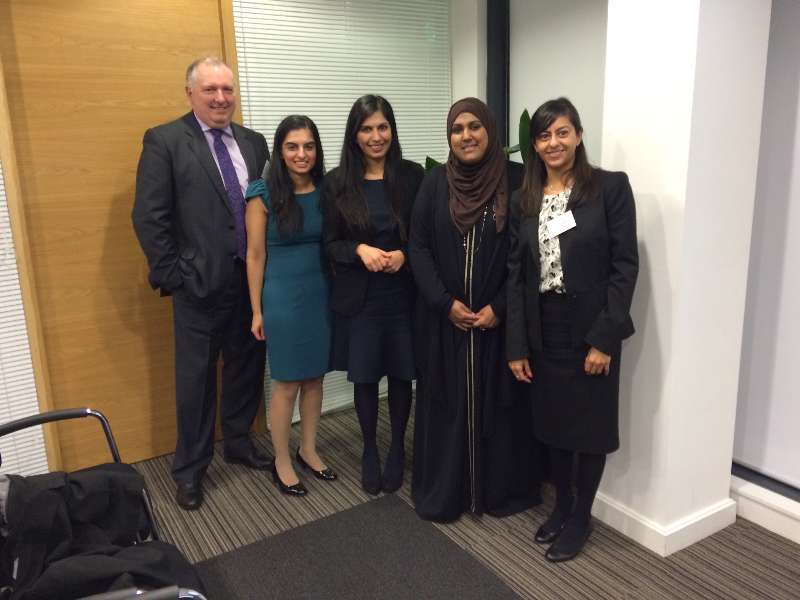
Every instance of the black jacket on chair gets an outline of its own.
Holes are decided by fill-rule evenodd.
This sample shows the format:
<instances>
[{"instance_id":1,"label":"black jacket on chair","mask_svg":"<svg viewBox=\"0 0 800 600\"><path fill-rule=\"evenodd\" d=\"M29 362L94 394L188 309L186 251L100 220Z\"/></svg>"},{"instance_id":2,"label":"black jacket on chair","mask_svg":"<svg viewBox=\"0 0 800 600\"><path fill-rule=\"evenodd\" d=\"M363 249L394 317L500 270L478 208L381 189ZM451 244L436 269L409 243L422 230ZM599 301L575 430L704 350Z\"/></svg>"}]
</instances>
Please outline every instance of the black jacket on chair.
<instances>
[{"instance_id":1,"label":"black jacket on chair","mask_svg":"<svg viewBox=\"0 0 800 600\"><path fill-rule=\"evenodd\" d=\"M323 241L326 253L332 265L333 272L331 298L331 309L342 316L353 316L361 310L366 294L369 273L356 253L356 249L360 243L371 245L373 241L373 235L369 228L354 226L347 222L336 206L333 190L339 174L339 168L333 170L326 176L322 191L323 223ZM419 164L402 159L398 167L398 180L401 186L402 209L398 215L407 241L412 208L419 186L424 176L424 170ZM402 249L407 259L402 269L408 269L408 253L405 245Z\"/></svg>"},{"instance_id":2,"label":"black jacket on chair","mask_svg":"<svg viewBox=\"0 0 800 600\"><path fill-rule=\"evenodd\" d=\"M634 198L626 173L599 170L594 170L592 190L570 199L568 207L573 213L577 226L558 235L572 329L572 343L577 350L587 344L609 354L615 353L622 340L634 334L634 327L629 313L638 272L638 254ZM538 228L538 216L521 216L520 196L518 191L511 200L511 251L509 255L509 271L506 327L507 333L506 343L508 360L524 359L542 348L539 303L540 263Z\"/></svg>"}]
</instances>

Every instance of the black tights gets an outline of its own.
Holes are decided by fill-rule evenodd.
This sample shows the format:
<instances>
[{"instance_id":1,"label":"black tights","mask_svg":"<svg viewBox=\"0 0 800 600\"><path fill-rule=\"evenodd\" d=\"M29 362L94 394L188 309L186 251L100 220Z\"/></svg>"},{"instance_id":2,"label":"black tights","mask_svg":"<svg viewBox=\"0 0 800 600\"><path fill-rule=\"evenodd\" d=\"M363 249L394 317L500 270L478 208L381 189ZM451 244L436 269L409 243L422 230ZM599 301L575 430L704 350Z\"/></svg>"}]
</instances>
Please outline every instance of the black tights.
<instances>
[{"instance_id":1,"label":"black tights","mask_svg":"<svg viewBox=\"0 0 800 600\"><path fill-rule=\"evenodd\" d=\"M390 455L395 454L403 455L405 434L410 412L412 397L411 382L404 380L388 377L388 398L392 436L391 440ZM374 383L355 383L354 388L354 402L363 438L365 455L377 454L377 443L376 439L378 414L378 382Z\"/></svg>"},{"instance_id":2,"label":"black tights","mask_svg":"<svg viewBox=\"0 0 800 600\"><path fill-rule=\"evenodd\" d=\"M591 514L591 508L596 495L603 472L606 460L606 454L596 454L582 453L550 447L549 452L552 478L556 488L556 509L565 517L573 514L577 520L588 522ZM576 493L573 492L573 475L575 475L575 483ZM574 474L573 462L577 462L577 468Z\"/></svg>"}]
</instances>

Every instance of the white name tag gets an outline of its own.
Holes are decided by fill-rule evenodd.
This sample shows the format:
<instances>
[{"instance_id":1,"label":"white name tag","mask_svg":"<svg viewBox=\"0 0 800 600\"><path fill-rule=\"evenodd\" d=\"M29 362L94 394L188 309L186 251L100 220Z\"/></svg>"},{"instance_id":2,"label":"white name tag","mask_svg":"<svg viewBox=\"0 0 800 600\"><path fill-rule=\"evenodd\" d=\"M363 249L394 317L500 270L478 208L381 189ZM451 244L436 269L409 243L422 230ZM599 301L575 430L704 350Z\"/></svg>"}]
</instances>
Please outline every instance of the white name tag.
<instances>
[{"instance_id":1,"label":"white name tag","mask_svg":"<svg viewBox=\"0 0 800 600\"><path fill-rule=\"evenodd\" d=\"M546 226L547 232L547 239L551 239L570 229L576 227L576 222L571 210L566 212L562 215L547 222Z\"/></svg>"}]
</instances>

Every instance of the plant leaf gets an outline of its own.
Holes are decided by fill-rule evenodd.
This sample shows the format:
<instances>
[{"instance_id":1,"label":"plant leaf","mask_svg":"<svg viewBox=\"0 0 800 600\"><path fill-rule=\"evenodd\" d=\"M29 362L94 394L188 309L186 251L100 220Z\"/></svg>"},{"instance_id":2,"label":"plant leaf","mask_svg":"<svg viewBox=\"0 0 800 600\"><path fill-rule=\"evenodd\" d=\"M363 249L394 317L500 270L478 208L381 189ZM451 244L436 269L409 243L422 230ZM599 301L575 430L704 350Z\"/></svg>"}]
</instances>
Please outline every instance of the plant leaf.
<instances>
[{"instance_id":1,"label":"plant leaf","mask_svg":"<svg viewBox=\"0 0 800 600\"><path fill-rule=\"evenodd\" d=\"M505 153L507 156L515 153L519 151L521 149L520 148L519 144L509 147L504 147L503 149Z\"/></svg>"},{"instance_id":2,"label":"plant leaf","mask_svg":"<svg viewBox=\"0 0 800 600\"><path fill-rule=\"evenodd\" d=\"M426 156L425 163L425 171L427 172L431 170L435 167L441 164L441 163L429 156Z\"/></svg>"},{"instance_id":3,"label":"plant leaf","mask_svg":"<svg viewBox=\"0 0 800 600\"><path fill-rule=\"evenodd\" d=\"M519 126L519 148L522 155L523 163L527 163L530 158L532 151L530 133L530 116L527 109L525 109L520 117Z\"/></svg>"}]
</instances>

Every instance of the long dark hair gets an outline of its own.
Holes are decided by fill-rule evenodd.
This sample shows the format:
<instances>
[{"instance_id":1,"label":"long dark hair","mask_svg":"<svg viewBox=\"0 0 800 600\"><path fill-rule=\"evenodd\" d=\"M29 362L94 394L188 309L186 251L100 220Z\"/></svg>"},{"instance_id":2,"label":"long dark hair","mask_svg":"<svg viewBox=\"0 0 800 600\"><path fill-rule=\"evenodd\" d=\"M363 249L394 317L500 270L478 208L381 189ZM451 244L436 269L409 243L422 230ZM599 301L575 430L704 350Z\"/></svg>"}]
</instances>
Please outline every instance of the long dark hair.
<instances>
[{"instance_id":1,"label":"long dark hair","mask_svg":"<svg viewBox=\"0 0 800 600\"><path fill-rule=\"evenodd\" d=\"M394 113L390 103L382 96L369 94L361 97L354 102L348 116L337 178L334 189L335 204L347 223L358 228L369 228L369 218L366 202L362 189L362 184L366 167L364 157L357 140L357 135L363 122L377 112L381 112L389 123L392 135L392 140L385 160L383 180L391 205L395 221L400 223L402 193L398 179L398 172L402 154ZM401 237L405 239L405 228L400 226Z\"/></svg>"},{"instance_id":2,"label":"long dark hair","mask_svg":"<svg viewBox=\"0 0 800 600\"><path fill-rule=\"evenodd\" d=\"M273 143L273 153L267 178L267 183L270 195L272 209L278 224L278 230L281 237L285 237L301 230L303 226L303 212L296 200L293 182L291 178L282 155L282 145L290 132L301 129L308 129L312 134L316 147L316 161L311 172L312 179L317 185L324 175L324 159L323 150L316 124L309 117L302 115L290 115L282 120L275 132Z\"/></svg>"},{"instance_id":3,"label":"long dark hair","mask_svg":"<svg viewBox=\"0 0 800 600\"><path fill-rule=\"evenodd\" d=\"M525 175L521 190L521 208L524 216L536 216L540 212L545 182L547 181L547 172L545 164L539 156L534 147L525 168ZM548 129L557 118L564 116L568 118L578 134L582 135L583 129L578 111L568 98L562 97L545 102L539 106L531 118L529 131L531 143L533 146L538 135ZM574 182L567 208L572 208L585 192L591 192L594 169L588 161L584 140L576 147L574 163L570 174Z\"/></svg>"}]
</instances>

